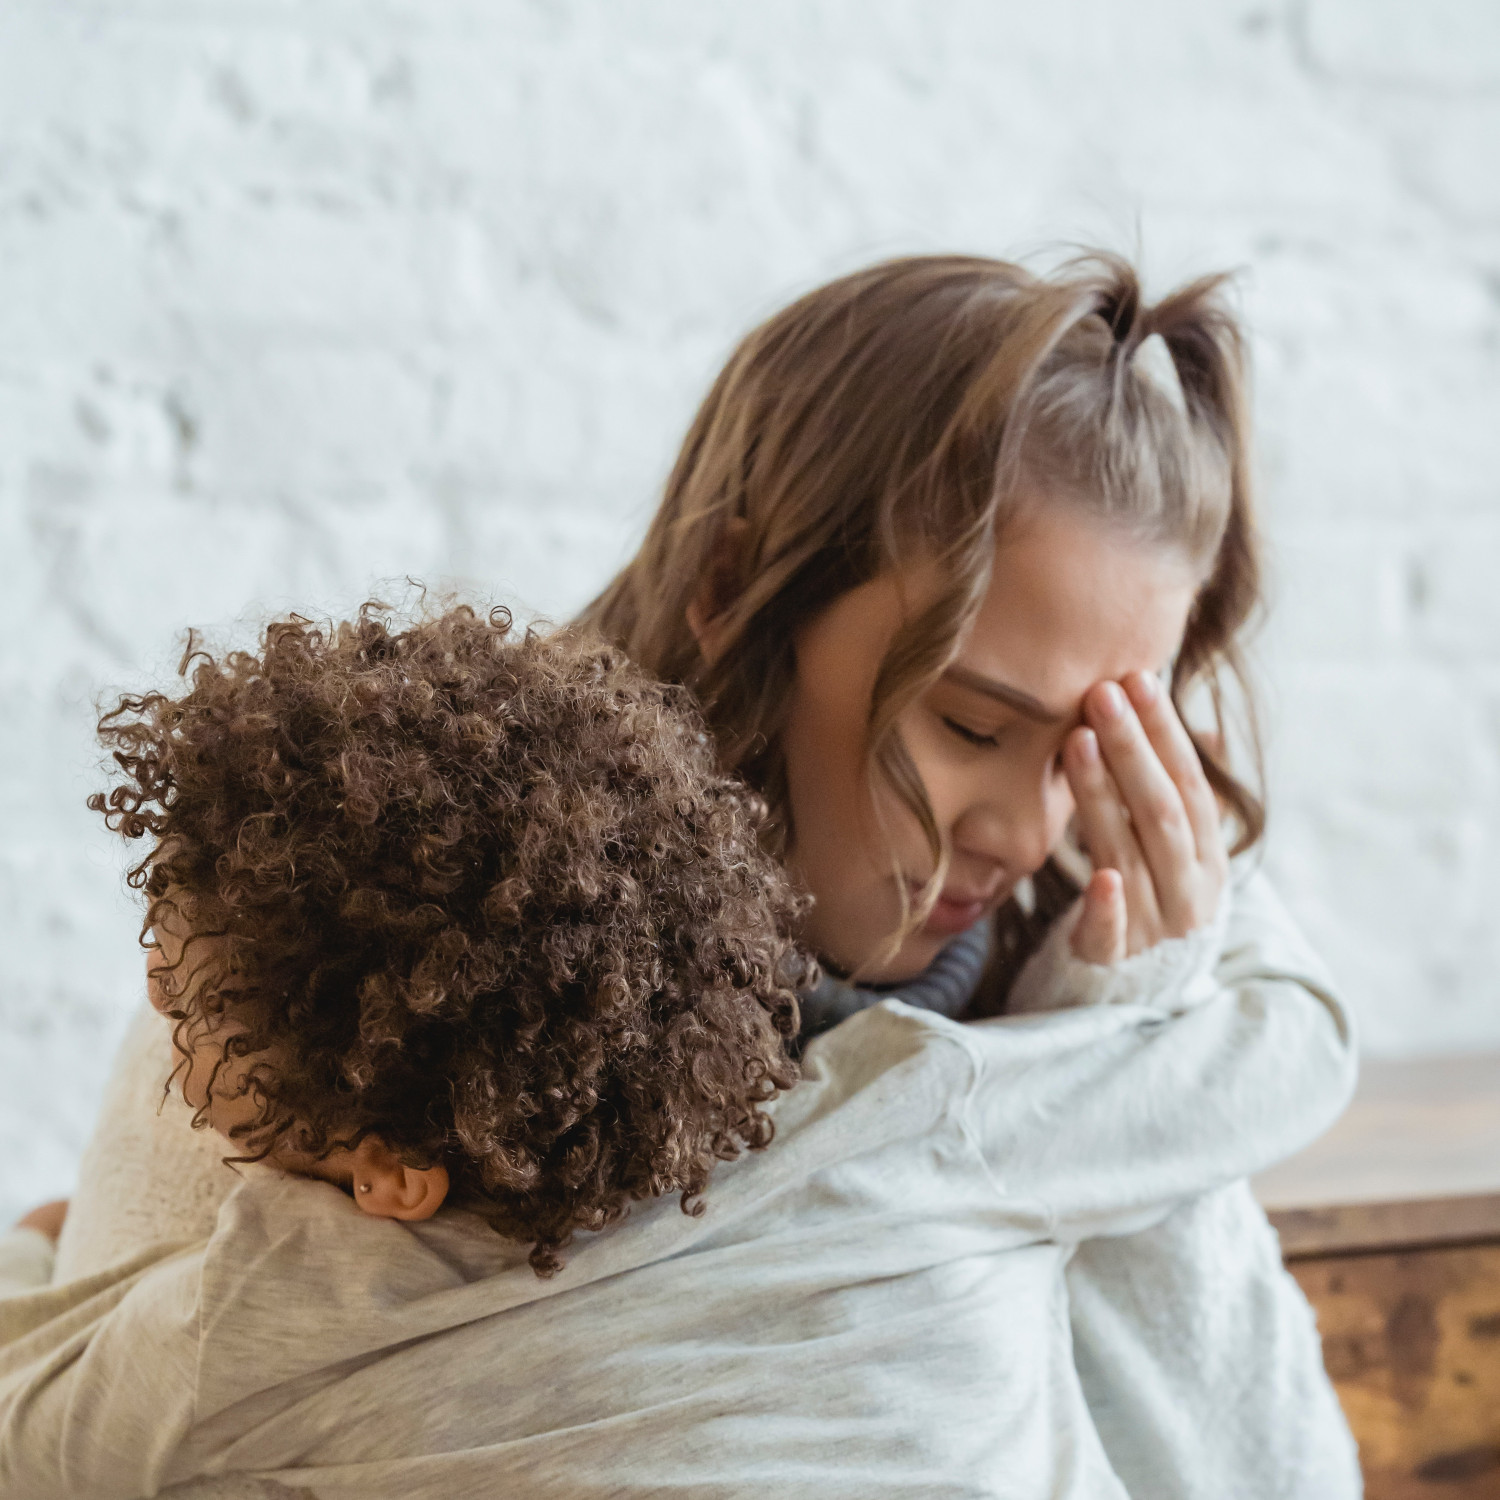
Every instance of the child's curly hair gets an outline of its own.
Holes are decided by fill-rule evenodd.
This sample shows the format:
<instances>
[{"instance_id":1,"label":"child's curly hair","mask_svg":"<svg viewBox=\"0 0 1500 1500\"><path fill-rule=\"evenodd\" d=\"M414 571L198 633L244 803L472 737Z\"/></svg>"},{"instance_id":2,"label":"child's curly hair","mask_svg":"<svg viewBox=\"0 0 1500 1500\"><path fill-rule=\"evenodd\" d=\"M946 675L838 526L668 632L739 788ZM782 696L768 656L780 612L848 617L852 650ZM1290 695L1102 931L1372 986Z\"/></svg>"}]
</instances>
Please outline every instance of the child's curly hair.
<instances>
[{"instance_id":1,"label":"child's curly hair","mask_svg":"<svg viewBox=\"0 0 1500 1500\"><path fill-rule=\"evenodd\" d=\"M719 765L686 692L648 680L615 649L575 635L518 633L504 609L482 617L466 606L398 628L387 605L365 604L355 620L324 628L296 615L266 628L259 653L207 654L190 638L180 671L192 684L185 696L127 695L99 721L124 781L88 800L120 834L154 841L128 878L150 898L142 943L167 910L211 909L228 971L181 990L176 1036L210 1034L232 1012L220 1061L271 1051L251 1072L259 1116L235 1133L245 1160L261 1160L281 1143L316 1156L374 1134L411 1165L445 1164L456 1195L505 1236L533 1244L531 1265L550 1275L575 1229L600 1230L623 1215L629 1201L678 1191L692 1213L716 1163L769 1143L774 1129L762 1106L797 1079L788 1051L810 966L787 938L801 905L760 840L763 804Z\"/></svg>"}]
</instances>

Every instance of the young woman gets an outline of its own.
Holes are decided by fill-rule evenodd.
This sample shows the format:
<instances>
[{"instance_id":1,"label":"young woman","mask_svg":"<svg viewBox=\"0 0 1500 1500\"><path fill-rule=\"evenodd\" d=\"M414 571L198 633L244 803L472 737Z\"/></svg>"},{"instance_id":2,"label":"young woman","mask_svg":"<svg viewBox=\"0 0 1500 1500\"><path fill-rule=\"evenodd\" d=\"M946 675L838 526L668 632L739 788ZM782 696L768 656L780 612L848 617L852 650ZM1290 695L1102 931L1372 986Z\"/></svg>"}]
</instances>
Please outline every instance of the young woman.
<instances>
[{"instance_id":1,"label":"young woman","mask_svg":"<svg viewBox=\"0 0 1500 1500\"><path fill-rule=\"evenodd\" d=\"M1136 1001L1219 981L1222 998L1278 967L1327 983L1261 879L1241 864L1234 938L1223 935L1231 871L1221 819L1232 818L1235 854L1250 852L1264 831L1263 805L1228 764L1223 705L1232 684L1255 720L1238 639L1261 599L1241 338L1217 277L1203 278L1150 307L1129 264L1099 253L1039 278L1012 264L971 257L926 257L881 264L813 292L754 331L735 352L696 416L642 549L583 616L651 671L694 688L729 764L769 795L790 867L816 899L805 936L834 976L804 1001L804 1025L816 1031L889 994L971 1019L1031 1008L1040 990ZM1327 1495L1359 1493L1351 1441L1325 1379L1312 1319L1244 1182L1191 1202L1148 1234L1084 1240L1067 1269L1078 1371L1111 1463L1134 1495ZM1234 1080L1205 1071L1177 1083L1205 1094L1205 1127L1246 1137L1267 1126L1274 1074L1301 1043L1286 1032L1246 1045ZM1331 1096L1340 1109L1353 1082L1352 1051ZM1088 856L1080 868L1064 844L1070 823ZM1198 701L1211 722L1189 731L1183 709ZM1022 966L1050 933L1049 949L1017 985Z\"/></svg>"},{"instance_id":2,"label":"young woman","mask_svg":"<svg viewBox=\"0 0 1500 1500\"><path fill-rule=\"evenodd\" d=\"M1261 880L1231 863L1220 819L1228 814L1240 853L1258 841L1263 811L1223 751L1221 688L1238 673L1237 638L1259 599L1239 337L1211 279L1146 307L1128 266L1101 256L1042 278L1000 261L940 256L882 264L811 293L748 336L699 411L641 552L582 617L653 673L693 689L727 766L765 793L775 845L813 902L802 936L828 971L806 1002L810 1077L885 1034L860 1012L938 1011L971 1020L1011 1083L985 1095L987 1130L1013 1145L992 1171L1035 1185L1035 1234L1061 1248L1066 1284L993 1310L997 1328L1071 1316L1071 1370L1028 1430L1054 1433L1054 1452L1023 1460L1012 1493L1340 1496L1359 1492L1350 1444L1321 1368L1315 1330L1242 1179L1325 1129L1353 1086L1348 1018ZM200 1216L215 1203L210 1158L183 1170L163 1151L146 1167L123 1114L107 1106L63 1239L59 1270L76 1275L165 1231L120 1201L159 1203L164 1185ZM859 1281L872 1220L851 1210L847 1276ZM1064 1415L1068 1380L1082 1389L1092 1436ZM996 1393L995 1431L1013 1430L1009 1385ZM916 1102L895 1091L883 1103L893 1129ZM1183 710L1201 701L1213 721L1189 730ZM122 1099L149 1061L121 1075ZM953 1371L932 1370L950 1400Z\"/></svg>"}]
</instances>

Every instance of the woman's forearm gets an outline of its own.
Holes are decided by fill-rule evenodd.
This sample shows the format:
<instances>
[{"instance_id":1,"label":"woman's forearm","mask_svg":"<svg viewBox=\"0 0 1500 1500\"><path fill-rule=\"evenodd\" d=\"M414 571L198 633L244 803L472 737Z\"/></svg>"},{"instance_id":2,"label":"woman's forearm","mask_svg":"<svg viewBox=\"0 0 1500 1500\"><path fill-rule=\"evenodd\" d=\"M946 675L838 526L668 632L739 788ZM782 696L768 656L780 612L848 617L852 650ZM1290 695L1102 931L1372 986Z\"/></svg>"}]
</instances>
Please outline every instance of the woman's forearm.
<instances>
[{"instance_id":1,"label":"woman's forearm","mask_svg":"<svg viewBox=\"0 0 1500 1500\"><path fill-rule=\"evenodd\" d=\"M1187 1199L1263 1169L1308 1144L1337 1118L1352 1091L1356 1069L1353 1029L1342 1000L1268 887L1257 875L1237 890L1221 955L1206 986L1179 991L1169 1005L1148 993L1051 1015L1000 1018L967 1028L979 1068L969 1105L975 1137L1008 1190L1049 1205L1060 1237L1079 1238L1140 1229Z\"/></svg>"}]
</instances>

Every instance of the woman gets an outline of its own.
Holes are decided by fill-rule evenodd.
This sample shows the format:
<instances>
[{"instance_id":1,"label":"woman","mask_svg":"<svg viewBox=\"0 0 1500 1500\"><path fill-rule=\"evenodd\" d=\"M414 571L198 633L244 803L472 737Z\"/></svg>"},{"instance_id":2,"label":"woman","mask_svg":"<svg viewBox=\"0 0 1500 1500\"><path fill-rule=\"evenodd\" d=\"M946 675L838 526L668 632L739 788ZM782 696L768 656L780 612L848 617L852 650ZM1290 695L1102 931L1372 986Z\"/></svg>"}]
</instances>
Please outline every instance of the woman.
<instances>
[{"instance_id":1,"label":"woman","mask_svg":"<svg viewBox=\"0 0 1500 1500\"><path fill-rule=\"evenodd\" d=\"M1040 279L1002 262L942 256L881 265L815 291L749 335L699 411L642 551L583 616L653 673L693 688L726 764L764 792L775 818L774 841L813 902L803 935L831 975L807 999L810 1063L859 1041L841 1022L885 996L978 1022L991 1045L1025 1054L1041 1033L1097 1076L1114 1142L1107 1183L1057 1110L1081 1111L1078 1093L1020 1088L989 1100L999 1132L1049 1172L1072 1207L1066 1225L1037 1231L1062 1247L1073 1353L1094 1437L1078 1429L1012 1493L1063 1493L1087 1466L1095 1492L1336 1496L1358 1492L1350 1445L1321 1369L1312 1322L1241 1179L1325 1129L1353 1083L1347 1018L1262 882L1231 870L1220 818L1228 810L1243 852L1259 839L1264 815L1222 751L1222 724L1189 734L1181 710L1198 696L1217 710L1259 591L1237 329L1209 280L1145 307L1130 268L1103 256ZM116 1209L129 1136L107 1109L59 1260L73 1274L139 1243ZM1080 898L1066 871L1069 823L1088 854ZM210 1206L212 1166L175 1175ZM1010 1019L1013 1013L1093 1001L1080 1015ZM142 1174L138 1197L158 1191L161 1165ZM1114 1056L1124 1026L1135 1050Z\"/></svg>"}]
</instances>

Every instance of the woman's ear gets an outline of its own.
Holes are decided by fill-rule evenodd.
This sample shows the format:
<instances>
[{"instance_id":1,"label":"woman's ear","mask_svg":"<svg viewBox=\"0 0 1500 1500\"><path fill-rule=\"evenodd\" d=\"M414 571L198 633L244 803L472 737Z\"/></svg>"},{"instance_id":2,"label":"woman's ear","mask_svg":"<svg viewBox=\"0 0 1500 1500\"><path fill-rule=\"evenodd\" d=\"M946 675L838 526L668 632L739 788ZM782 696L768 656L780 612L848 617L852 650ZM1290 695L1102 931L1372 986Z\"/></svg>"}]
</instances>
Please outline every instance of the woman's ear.
<instances>
[{"instance_id":1,"label":"woman's ear","mask_svg":"<svg viewBox=\"0 0 1500 1500\"><path fill-rule=\"evenodd\" d=\"M750 525L744 517L733 517L725 525L710 557L708 567L685 610L686 622L696 641L704 660L711 664L720 656L728 643L722 628L725 615L738 597L743 583L743 555Z\"/></svg>"},{"instance_id":2,"label":"woman's ear","mask_svg":"<svg viewBox=\"0 0 1500 1500\"><path fill-rule=\"evenodd\" d=\"M402 1162L377 1138L368 1135L349 1155L354 1199L359 1208L370 1216L414 1222L431 1218L443 1204L449 1191L449 1174L441 1164L425 1168L414 1168Z\"/></svg>"}]
</instances>

